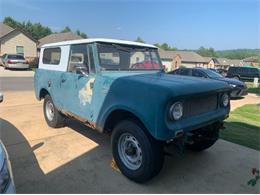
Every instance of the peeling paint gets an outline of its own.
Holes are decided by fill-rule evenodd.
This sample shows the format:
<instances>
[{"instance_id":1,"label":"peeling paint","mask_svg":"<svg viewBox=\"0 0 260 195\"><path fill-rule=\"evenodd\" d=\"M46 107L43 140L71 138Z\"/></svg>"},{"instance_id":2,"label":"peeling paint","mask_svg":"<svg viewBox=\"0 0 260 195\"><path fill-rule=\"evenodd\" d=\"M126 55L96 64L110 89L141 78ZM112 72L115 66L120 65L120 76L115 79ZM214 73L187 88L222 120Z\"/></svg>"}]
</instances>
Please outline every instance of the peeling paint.
<instances>
[{"instance_id":1,"label":"peeling paint","mask_svg":"<svg viewBox=\"0 0 260 195\"><path fill-rule=\"evenodd\" d=\"M95 80L95 78L92 78L88 80L85 85L79 92L79 96L80 104L82 104L84 106L91 103L92 99L93 87L90 86L93 85L93 84Z\"/></svg>"}]
</instances>

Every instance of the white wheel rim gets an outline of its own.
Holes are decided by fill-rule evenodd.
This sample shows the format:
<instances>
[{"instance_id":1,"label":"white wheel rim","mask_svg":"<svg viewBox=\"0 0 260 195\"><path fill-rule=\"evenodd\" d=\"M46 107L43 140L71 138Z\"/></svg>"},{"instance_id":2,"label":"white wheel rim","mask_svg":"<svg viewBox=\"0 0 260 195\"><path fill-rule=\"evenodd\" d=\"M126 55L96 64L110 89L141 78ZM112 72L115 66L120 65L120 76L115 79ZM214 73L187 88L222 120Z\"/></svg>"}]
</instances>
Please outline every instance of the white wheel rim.
<instances>
[{"instance_id":1,"label":"white wheel rim","mask_svg":"<svg viewBox=\"0 0 260 195\"><path fill-rule=\"evenodd\" d=\"M121 135L120 136L118 142L118 150L119 156L124 165L129 169L133 170L137 170L142 164L142 152L141 147L138 141L134 136L129 133L125 133Z\"/></svg>"},{"instance_id":2,"label":"white wheel rim","mask_svg":"<svg viewBox=\"0 0 260 195\"><path fill-rule=\"evenodd\" d=\"M54 117L54 106L52 102L48 101L46 104L45 109L46 115L49 121L52 121Z\"/></svg>"}]
</instances>

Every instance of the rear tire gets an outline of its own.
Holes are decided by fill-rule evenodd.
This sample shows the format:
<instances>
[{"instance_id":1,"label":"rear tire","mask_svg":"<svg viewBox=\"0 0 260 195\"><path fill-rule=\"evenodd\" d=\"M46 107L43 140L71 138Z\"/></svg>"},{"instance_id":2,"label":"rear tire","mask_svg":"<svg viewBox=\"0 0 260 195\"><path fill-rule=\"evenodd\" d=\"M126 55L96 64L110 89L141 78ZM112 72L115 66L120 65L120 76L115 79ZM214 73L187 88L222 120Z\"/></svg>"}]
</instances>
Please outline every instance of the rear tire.
<instances>
[{"instance_id":1,"label":"rear tire","mask_svg":"<svg viewBox=\"0 0 260 195\"><path fill-rule=\"evenodd\" d=\"M163 145L162 143L156 140L147 133L145 131L144 127L137 122L130 120L125 120L116 125L112 133L112 150L114 159L118 167L123 174L131 180L141 183L149 180L160 172L164 162Z\"/></svg>"},{"instance_id":2,"label":"rear tire","mask_svg":"<svg viewBox=\"0 0 260 195\"><path fill-rule=\"evenodd\" d=\"M44 116L47 123L50 127L57 128L63 127L65 124L65 118L57 109L54 104L50 95L46 95L44 99L43 109L44 111Z\"/></svg>"}]
</instances>

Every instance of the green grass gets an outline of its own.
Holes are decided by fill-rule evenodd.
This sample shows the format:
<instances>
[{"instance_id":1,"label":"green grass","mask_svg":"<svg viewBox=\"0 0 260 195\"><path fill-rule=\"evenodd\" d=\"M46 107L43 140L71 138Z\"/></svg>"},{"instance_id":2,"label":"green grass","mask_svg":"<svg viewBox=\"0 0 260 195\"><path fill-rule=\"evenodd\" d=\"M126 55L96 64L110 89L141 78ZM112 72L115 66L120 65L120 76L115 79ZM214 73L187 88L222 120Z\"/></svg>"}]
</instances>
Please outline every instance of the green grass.
<instances>
[{"instance_id":1,"label":"green grass","mask_svg":"<svg viewBox=\"0 0 260 195\"><path fill-rule=\"evenodd\" d=\"M252 82L246 82L246 84L248 88L248 93L253 93L259 95L260 95L260 86L258 87L254 87Z\"/></svg>"},{"instance_id":2,"label":"green grass","mask_svg":"<svg viewBox=\"0 0 260 195\"><path fill-rule=\"evenodd\" d=\"M220 134L220 137L225 140L245 146L258 150L260 150L260 105L253 105L249 104L251 105L246 105L236 109L235 110L231 112L230 117L225 121L225 125L226 129L222 130Z\"/></svg>"}]
</instances>

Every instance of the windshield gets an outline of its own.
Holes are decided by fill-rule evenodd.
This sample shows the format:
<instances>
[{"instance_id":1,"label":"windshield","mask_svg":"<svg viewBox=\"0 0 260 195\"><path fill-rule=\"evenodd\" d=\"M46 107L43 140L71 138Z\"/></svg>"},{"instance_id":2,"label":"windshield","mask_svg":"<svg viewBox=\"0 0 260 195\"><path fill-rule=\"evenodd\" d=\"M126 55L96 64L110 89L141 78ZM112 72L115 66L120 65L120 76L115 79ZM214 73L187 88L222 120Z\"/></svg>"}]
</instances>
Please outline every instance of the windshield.
<instances>
[{"instance_id":1,"label":"windshield","mask_svg":"<svg viewBox=\"0 0 260 195\"><path fill-rule=\"evenodd\" d=\"M152 48L135 46L131 45L130 46L126 45L115 44L97 43L99 62L102 69L103 70L161 70L162 68L161 62L156 48Z\"/></svg>"},{"instance_id":2,"label":"windshield","mask_svg":"<svg viewBox=\"0 0 260 195\"><path fill-rule=\"evenodd\" d=\"M224 77L222 75L212 70L206 69L204 70L207 75L211 78L217 78Z\"/></svg>"}]
</instances>

